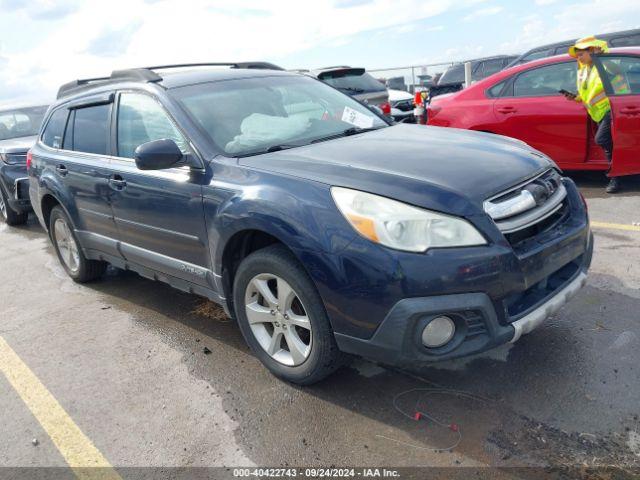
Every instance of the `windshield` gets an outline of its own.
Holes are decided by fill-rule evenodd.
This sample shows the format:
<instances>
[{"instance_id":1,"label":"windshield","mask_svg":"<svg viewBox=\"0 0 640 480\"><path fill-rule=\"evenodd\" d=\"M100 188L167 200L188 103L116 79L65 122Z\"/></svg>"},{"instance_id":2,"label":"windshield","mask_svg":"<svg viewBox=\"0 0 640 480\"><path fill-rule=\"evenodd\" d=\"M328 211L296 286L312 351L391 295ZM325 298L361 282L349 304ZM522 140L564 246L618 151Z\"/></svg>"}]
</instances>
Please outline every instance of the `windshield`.
<instances>
[{"instance_id":1,"label":"windshield","mask_svg":"<svg viewBox=\"0 0 640 480\"><path fill-rule=\"evenodd\" d=\"M0 141L5 140L23 137L33 136L38 134L43 118L47 110L48 106L40 106L36 107L23 108L0 111Z\"/></svg>"},{"instance_id":2,"label":"windshield","mask_svg":"<svg viewBox=\"0 0 640 480\"><path fill-rule=\"evenodd\" d=\"M300 146L324 139L356 132L361 129L368 129L389 126L386 122L358 102L317 80L304 76L273 76L206 83L173 89L169 92L177 99L192 118L208 135L213 143L228 156L244 156L279 149Z\"/></svg>"},{"instance_id":3,"label":"windshield","mask_svg":"<svg viewBox=\"0 0 640 480\"><path fill-rule=\"evenodd\" d=\"M380 82L370 75L364 72L360 69L353 69L351 70L344 70L332 72L324 72L319 78L326 83L349 94L367 93L385 91L386 89L385 85Z\"/></svg>"}]
</instances>

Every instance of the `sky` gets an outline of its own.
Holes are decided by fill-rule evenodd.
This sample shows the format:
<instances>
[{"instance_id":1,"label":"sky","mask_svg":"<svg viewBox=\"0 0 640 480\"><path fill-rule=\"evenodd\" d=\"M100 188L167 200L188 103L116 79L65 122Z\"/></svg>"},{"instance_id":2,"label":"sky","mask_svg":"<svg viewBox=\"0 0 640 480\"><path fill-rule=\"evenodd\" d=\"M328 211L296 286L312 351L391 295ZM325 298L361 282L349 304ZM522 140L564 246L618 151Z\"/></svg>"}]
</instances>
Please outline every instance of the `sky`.
<instances>
[{"instance_id":1,"label":"sky","mask_svg":"<svg viewBox=\"0 0 640 480\"><path fill-rule=\"evenodd\" d=\"M59 85L75 79L109 75L115 69L172 63L266 60L287 68L313 68L332 65L348 65L376 69L447 62L491 55L521 53L537 45L595 34L640 27L640 0L333 0L237 0L233 1L199 0L0 0L0 104L52 101Z\"/></svg>"}]
</instances>

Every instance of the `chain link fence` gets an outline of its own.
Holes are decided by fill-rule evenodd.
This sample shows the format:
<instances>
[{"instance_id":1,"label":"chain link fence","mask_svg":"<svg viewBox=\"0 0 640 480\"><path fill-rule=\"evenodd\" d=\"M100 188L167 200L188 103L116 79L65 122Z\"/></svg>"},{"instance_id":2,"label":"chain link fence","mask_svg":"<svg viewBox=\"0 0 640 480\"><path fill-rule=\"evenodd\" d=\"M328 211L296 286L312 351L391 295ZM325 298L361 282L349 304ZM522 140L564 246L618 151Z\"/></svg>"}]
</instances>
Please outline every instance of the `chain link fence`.
<instances>
[{"instance_id":1,"label":"chain link fence","mask_svg":"<svg viewBox=\"0 0 640 480\"><path fill-rule=\"evenodd\" d=\"M444 72L448 67L452 66L454 62L441 63L418 65L414 65L403 67L395 67L383 69L379 69L367 70L371 75L378 79L386 81L388 88L408 91L414 93L416 87L424 86L424 83L437 75Z\"/></svg>"}]
</instances>

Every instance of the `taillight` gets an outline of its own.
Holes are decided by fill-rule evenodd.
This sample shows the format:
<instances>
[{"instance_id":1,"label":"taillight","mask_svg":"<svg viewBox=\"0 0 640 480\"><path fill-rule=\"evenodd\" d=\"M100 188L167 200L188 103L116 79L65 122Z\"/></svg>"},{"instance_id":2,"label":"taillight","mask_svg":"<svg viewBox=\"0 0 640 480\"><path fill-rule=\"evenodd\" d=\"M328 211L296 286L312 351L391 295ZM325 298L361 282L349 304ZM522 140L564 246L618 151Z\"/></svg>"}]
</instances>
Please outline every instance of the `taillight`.
<instances>
[{"instance_id":1,"label":"taillight","mask_svg":"<svg viewBox=\"0 0 640 480\"><path fill-rule=\"evenodd\" d=\"M26 160L26 167L28 171L31 167L32 161L32 153L30 149L27 153Z\"/></svg>"},{"instance_id":2,"label":"taillight","mask_svg":"<svg viewBox=\"0 0 640 480\"><path fill-rule=\"evenodd\" d=\"M390 103L386 102L382 104L381 103L380 108L384 115L390 115L391 113L391 107Z\"/></svg>"}]
</instances>

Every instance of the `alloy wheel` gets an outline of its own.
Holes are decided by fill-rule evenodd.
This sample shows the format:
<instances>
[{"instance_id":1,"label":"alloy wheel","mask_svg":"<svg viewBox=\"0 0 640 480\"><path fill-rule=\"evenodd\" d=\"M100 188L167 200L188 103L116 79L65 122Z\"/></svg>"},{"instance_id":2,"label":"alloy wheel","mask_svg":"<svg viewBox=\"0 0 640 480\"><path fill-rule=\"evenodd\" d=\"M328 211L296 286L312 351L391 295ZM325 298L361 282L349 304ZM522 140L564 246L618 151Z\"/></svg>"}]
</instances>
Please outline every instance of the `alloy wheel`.
<instances>
[{"instance_id":1,"label":"alloy wheel","mask_svg":"<svg viewBox=\"0 0 640 480\"><path fill-rule=\"evenodd\" d=\"M250 281L245 291L245 310L249 325L256 339L262 348L275 360L287 366L297 366L303 363L310 355L312 344L312 326L305 309L298 295L284 279L272 274L259 274Z\"/></svg>"},{"instance_id":2,"label":"alloy wheel","mask_svg":"<svg viewBox=\"0 0 640 480\"><path fill-rule=\"evenodd\" d=\"M56 244L62 260L67 268L73 273L75 273L79 270L80 262L78 246L66 221L61 218L56 218L54 225L54 233Z\"/></svg>"}]
</instances>

